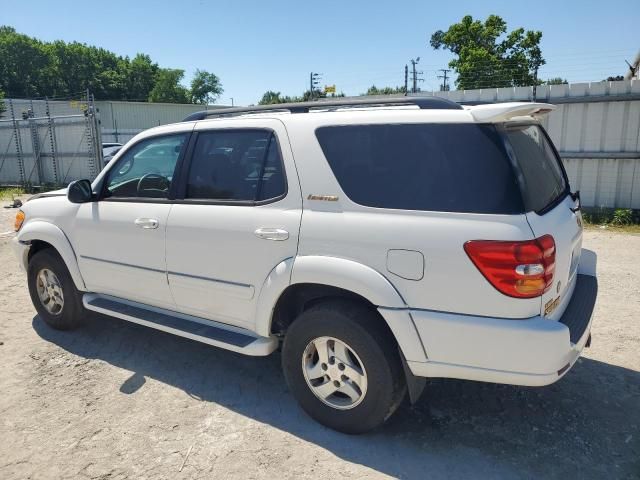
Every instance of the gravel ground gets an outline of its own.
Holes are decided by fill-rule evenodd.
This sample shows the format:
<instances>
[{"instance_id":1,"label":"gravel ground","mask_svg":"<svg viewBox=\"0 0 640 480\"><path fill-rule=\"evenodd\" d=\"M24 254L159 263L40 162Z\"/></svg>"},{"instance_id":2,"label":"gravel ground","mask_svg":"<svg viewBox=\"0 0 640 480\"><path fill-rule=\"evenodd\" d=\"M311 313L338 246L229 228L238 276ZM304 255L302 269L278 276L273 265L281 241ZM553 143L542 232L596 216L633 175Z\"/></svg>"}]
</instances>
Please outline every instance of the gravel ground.
<instances>
[{"instance_id":1,"label":"gravel ground","mask_svg":"<svg viewBox=\"0 0 640 480\"><path fill-rule=\"evenodd\" d=\"M351 438L324 428L307 418L287 391L276 354L266 358L245 357L143 327L100 316L92 317L86 327L73 333L54 332L37 317L29 299L24 274L20 272L9 245L14 210L0 210L0 363L0 479L241 478L442 478L640 478L640 236L594 229L585 232L585 247L595 250L599 257L600 295L596 309L592 348L560 382L545 388L514 387L452 380L434 380L417 406L404 405L386 426L371 434Z\"/></svg>"}]
</instances>

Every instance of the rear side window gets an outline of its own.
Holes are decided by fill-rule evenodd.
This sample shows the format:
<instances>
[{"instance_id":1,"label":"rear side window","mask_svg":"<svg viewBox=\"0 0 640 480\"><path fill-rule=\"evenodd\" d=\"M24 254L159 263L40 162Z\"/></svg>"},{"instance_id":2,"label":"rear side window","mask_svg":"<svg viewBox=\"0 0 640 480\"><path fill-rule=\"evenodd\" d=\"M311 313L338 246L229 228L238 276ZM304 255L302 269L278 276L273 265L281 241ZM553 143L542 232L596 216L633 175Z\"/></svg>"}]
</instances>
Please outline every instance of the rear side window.
<instances>
[{"instance_id":1,"label":"rear side window","mask_svg":"<svg viewBox=\"0 0 640 480\"><path fill-rule=\"evenodd\" d=\"M522 199L514 172L500 135L492 125L467 124L398 124L394 125L361 125L321 127L316 134L325 156L342 189L352 201L365 206L395 209L496 214L523 213Z\"/></svg>"},{"instance_id":2,"label":"rear side window","mask_svg":"<svg viewBox=\"0 0 640 480\"><path fill-rule=\"evenodd\" d=\"M506 127L506 134L510 148L520 170L520 181L522 185L522 194L527 211L541 211L553 204L559 199L561 195L567 192L567 185L561 165L552 147L542 129L536 125L524 125Z\"/></svg>"},{"instance_id":3,"label":"rear side window","mask_svg":"<svg viewBox=\"0 0 640 480\"><path fill-rule=\"evenodd\" d=\"M283 196L287 192L282 162L276 138L271 131L261 130L218 130L199 132L188 174L186 198L193 199L218 200L253 201L268 200Z\"/></svg>"}]
</instances>

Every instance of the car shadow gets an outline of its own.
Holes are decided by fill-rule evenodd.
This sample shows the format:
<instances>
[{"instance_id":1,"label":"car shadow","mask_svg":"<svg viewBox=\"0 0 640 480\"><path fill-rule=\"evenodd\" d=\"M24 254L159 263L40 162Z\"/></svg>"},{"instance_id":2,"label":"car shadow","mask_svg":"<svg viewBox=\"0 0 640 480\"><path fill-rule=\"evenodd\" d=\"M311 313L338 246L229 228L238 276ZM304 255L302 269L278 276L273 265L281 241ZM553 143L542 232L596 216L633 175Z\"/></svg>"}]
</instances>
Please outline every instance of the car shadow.
<instances>
[{"instance_id":1,"label":"car shadow","mask_svg":"<svg viewBox=\"0 0 640 480\"><path fill-rule=\"evenodd\" d=\"M144 387L146 377L173 386L202 401L214 403L318 445L346 461L366 466L375 471L399 478L519 478L544 477L601 478L605 476L638 478L640 474L640 373L628 369L584 358L558 383L541 389L442 379L432 379L418 405L404 404L386 425L367 435L347 436L322 427L304 414L288 391L280 367L280 357L277 353L265 358L248 357L105 316L95 315L80 331L62 332L51 329L37 315L33 319L33 327L39 336L80 357L102 360L133 373L122 385L114 386L124 395L132 395Z\"/></svg>"}]
</instances>

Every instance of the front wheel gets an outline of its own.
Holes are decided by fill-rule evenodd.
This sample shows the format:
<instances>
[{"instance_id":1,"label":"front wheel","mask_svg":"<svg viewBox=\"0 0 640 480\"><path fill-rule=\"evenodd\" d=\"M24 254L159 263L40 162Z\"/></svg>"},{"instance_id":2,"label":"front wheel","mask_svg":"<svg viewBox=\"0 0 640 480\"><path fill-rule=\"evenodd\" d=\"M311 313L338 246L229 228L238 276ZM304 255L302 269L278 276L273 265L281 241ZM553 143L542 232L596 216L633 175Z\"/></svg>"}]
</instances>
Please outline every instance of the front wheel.
<instances>
[{"instance_id":1,"label":"front wheel","mask_svg":"<svg viewBox=\"0 0 640 480\"><path fill-rule=\"evenodd\" d=\"M66 266L58 254L53 249L49 248L35 253L29 262L27 275L29 290L32 302L40 317L50 326L59 330L70 330L81 325L86 312L82 303L81 294L76 288Z\"/></svg>"},{"instance_id":2,"label":"front wheel","mask_svg":"<svg viewBox=\"0 0 640 480\"><path fill-rule=\"evenodd\" d=\"M359 303L343 300L331 300L317 305L303 312L288 329L282 349L282 359L284 374L290 389L303 408L312 418L329 427L345 433L363 433L380 425L396 410L405 394L406 388L398 351L391 333L385 326L375 310Z\"/></svg>"}]
</instances>

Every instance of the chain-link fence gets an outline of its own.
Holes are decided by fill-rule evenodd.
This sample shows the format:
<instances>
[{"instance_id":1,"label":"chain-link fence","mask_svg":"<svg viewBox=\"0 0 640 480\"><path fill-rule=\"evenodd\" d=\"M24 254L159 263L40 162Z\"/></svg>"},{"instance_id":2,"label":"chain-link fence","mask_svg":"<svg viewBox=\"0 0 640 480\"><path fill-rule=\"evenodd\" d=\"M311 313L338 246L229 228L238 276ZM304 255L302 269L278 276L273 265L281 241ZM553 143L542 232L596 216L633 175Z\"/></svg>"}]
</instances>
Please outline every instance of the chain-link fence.
<instances>
[{"instance_id":1,"label":"chain-link fence","mask_svg":"<svg viewBox=\"0 0 640 480\"><path fill-rule=\"evenodd\" d=\"M70 181L83 178L94 179L102 168L102 154L100 132L93 96L88 92L75 98L61 100L37 99L16 100L10 99L5 101L5 110L0 119L0 185L11 185L27 187L43 187L66 186Z\"/></svg>"}]
</instances>

